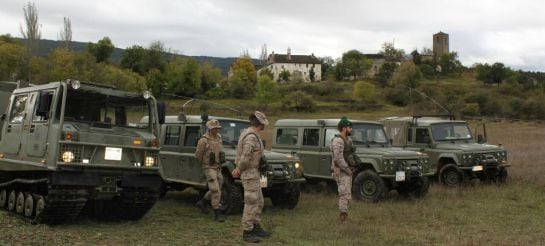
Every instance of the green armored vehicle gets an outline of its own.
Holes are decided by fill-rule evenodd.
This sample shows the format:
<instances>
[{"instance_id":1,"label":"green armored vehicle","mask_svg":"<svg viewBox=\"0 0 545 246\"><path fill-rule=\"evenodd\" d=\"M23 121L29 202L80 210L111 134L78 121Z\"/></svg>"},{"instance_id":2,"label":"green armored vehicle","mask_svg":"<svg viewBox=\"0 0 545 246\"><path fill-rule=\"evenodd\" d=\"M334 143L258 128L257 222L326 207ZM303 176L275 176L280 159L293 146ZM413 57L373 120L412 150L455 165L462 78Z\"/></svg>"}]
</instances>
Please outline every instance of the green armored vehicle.
<instances>
[{"instance_id":1,"label":"green armored vehicle","mask_svg":"<svg viewBox=\"0 0 545 246\"><path fill-rule=\"evenodd\" d=\"M128 219L133 220L140 219L155 203L158 197L161 185L161 180L158 170L158 161L159 148L158 143L159 121L156 101L149 93L137 94L120 91L113 88L71 80L15 89L12 83L0 82L0 105L4 106L0 120L0 208L7 210L25 217L30 221L51 224L60 223L78 216L84 207L98 216L104 218ZM143 116L149 116L149 127L138 127L136 123Z\"/></svg>"},{"instance_id":2,"label":"green armored vehicle","mask_svg":"<svg viewBox=\"0 0 545 246\"><path fill-rule=\"evenodd\" d=\"M162 149L160 153L161 161L161 174L164 180L165 189L182 190L189 187L195 188L202 191L206 190L206 179L200 165L194 155L199 138L206 132L205 124L209 116L185 115L179 116L167 116L165 122L162 126L161 137ZM261 170L262 174L263 196L271 198L273 205L282 208L293 209L298 203L300 190L298 185L306 180L302 176L302 169L299 159L289 155L268 151L264 151L267 163L265 169ZM240 180L232 178L231 171L235 168L236 148L241 132L249 127L249 121L239 119L210 116L210 119L217 119L222 127L220 133L223 143L223 149L225 153L226 159L222 169L224 183L222 191L222 207L229 213L237 213L243 210L243 190Z\"/></svg>"},{"instance_id":3,"label":"green armored vehicle","mask_svg":"<svg viewBox=\"0 0 545 246\"><path fill-rule=\"evenodd\" d=\"M384 198L389 191L395 189L399 194L416 198L425 196L429 188L427 176L432 175L426 154L391 147L386 137L383 126L376 122L352 120L353 128L351 137L355 148L354 155L356 162L356 166L352 167L354 171L353 182L353 196L359 200L370 201L378 201ZM331 168L332 161L330 147L332 139L339 133L337 129L338 119L310 119L306 120L296 119L283 119L276 122L273 134L273 151L293 154L301 159L304 170L304 176L309 183L321 181L332 181Z\"/></svg>"},{"instance_id":4,"label":"green armored vehicle","mask_svg":"<svg viewBox=\"0 0 545 246\"><path fill-rule=\"evenodd\" d=\"M389 135L393 142L393 145L426 153L430 156L430 161L434 175L445 185L450 186L458 185L469 179L477 178L481 180L495 180L499 182L505 182L508 175L507 167L510 166L507 161L507 152L503 147L499 146L486 144L486 139L479 135L478 140L474 140L467 122L455 120L451 115L448 119L436 117L426 117L417 116L413 117L398 117L388 118L383 121Z\"/></svg>"}]
</instances>

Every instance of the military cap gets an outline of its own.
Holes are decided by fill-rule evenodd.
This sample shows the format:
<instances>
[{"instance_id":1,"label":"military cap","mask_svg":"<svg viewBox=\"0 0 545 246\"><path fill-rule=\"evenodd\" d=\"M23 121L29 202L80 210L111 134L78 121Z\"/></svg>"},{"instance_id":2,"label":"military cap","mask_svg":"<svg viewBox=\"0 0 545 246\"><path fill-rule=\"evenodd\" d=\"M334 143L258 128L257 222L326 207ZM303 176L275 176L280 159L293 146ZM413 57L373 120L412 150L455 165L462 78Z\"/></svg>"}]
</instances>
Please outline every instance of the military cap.
<instances>
[{"instance_id":1,"label":"military cap","mask_svg":"<svg viewBox=\"0 0 545 246\"><path fill-rule=\"evenodd\" d=\"M257 119L260 123L266 126L269 124L269 123L264 113L263 113L259 111L255 111L253 114Z\"/></svg>"},{"instance_id":2,"label":"military cap","mask_svg":"<svg viewBox=\"0 0 545 246\"><path fill-rule=\"evenodd\" d=\"M351 121L346 118L348 117L342 117L338 124L338 126L352 126L352 122Z\"/></svg>"},{"instance_id":3,"label":"military cap","mask_svg":"<svg viewBox=\"0 0 545 246\"><path fill-rule=\"evenodd\" d=\"M209 120L206 124L206 127L211 130L211 129L220 128L221 128L221 126L218 120L214 119Z\"/></svg>"}]
</instances>

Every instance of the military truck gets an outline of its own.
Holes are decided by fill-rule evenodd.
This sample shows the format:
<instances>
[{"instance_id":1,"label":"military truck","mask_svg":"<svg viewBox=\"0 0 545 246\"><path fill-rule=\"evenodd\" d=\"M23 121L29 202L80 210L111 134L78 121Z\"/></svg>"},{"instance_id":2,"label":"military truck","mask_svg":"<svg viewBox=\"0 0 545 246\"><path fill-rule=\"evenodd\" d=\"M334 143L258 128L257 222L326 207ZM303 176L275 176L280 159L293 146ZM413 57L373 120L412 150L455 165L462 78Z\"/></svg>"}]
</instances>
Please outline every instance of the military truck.
<instances>
[{"instance_id":1,"label":"military truck","mask_svg":"<svg viewBox=\"0 0 545 246\"><path fill-rule=\"evenodd\" d=\"M413 116L415 117L393 117L382 120L394 145L408 149L423 152L429 155L434 175L443 184L447 186L457 186L470 179L493 180L500 182L505 182L508 175L507 167L509 166L507 159L507 151L501 146L486 144L486 140L481 134L475 140L466 121L455 120L453 116L439 117Z\"/></svg>"},{"instance_id":2,"label":"military truck","mask_svg":"<svg viewBox=\"0 0 545 246\"><path fill-rule=\"evenodd\" d=\"M59 223L75 218L84 208L102 218L137 220L144 216L157 200L161 185L161 178L158 173L159 153L158 133L160 128L156 102L149 92L142 94L124 92L111 87L70 80L39 85L15 88L14 83L0 82L0 105L5 106L1 109L0 128L0 208L20 215L30 221L51 224ZM144 115L149 117L149 127L138 127L136 123Z\"/></svg>"},{"instance_id":3,"label":"military truck","mask_svg":"<svg viewBox=\"0 0 545 246\"><path fill-rule=\"evenodd\" d=\"M395 189L401 196L420 198L427 194L429 185L427 176L432 175L429 168L428 156L422 153L390 147L383 126L377 122L352 120L353 128L351 137L355 148L354 155L357 164L352 168L354 171L352 192L353 196L359 200L376 202L383 199L389 191ZM276 122L273 134L273 151L295 155L301 159L304 170L304 176L310 184L322 181L332 181L331 158L330 144L333 138L339 133L337 126L339 119L281 119Z\"/></svg>"},{"instance_id":4,"label":"military truck","mask_svg":"<svg viewBox=\"0 0 545 246\"><path fill-rule=\"evenodd\" d=\"M162 125L161 136L162 149L160 153L161 162L160 171L164 181L164 190L181 190L191 187L204 192L207 188L204 174L200 165L194 155L199 138L206 132L205 122L209 119L217 119L222 127L220 133L222 138L226 161L223 165L222 169L224 184L222 188L222 207L228 213L240 213L243 208L243 191L240 179L232 179L231 171L235 168L236 148L241 132L249 127L249 121L232 118L208 116L204 113L202 116L194 115L166 116L166 123ZM299 184L305 181L302 175L302 169L299 159L289 155L268 151L264 151L267 163L262 171L261 185L264 196L270 198L274 206L281 208L293 209L298 204L300 189Z\"/></svg>"}]
</instances>

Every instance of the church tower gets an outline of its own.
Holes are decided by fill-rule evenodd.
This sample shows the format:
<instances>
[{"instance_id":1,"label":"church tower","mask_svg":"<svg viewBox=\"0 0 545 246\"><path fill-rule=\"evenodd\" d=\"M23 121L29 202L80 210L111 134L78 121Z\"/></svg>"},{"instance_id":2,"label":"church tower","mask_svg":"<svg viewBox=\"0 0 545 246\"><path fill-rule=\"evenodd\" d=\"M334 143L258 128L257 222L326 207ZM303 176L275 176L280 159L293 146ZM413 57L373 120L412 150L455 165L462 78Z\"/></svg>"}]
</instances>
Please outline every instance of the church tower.
<instances>
[{"instance_id":1,"label":"church tower","mask_svg":"<svg viewBox=\"0 0 545 246\"><path fill-rule=\"evenodd\" d=\"M449 35L440 31L440 32L433 35L433 54L435 59L437 59L443 55L449 53Z\"/></svg>"}]
</instances>

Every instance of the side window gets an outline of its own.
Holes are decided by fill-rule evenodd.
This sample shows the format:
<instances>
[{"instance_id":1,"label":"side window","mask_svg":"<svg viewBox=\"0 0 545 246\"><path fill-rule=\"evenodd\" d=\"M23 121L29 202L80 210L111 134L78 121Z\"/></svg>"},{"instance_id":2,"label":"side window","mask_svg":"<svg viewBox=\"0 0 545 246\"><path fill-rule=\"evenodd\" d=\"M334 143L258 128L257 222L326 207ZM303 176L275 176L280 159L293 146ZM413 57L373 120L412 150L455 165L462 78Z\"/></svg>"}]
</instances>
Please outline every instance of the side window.
<instances>
[{"instance_id":1,"label":"side window","mask_svg":"<svg viewBox=\"0 0 545 246\"><path fill-rule=\"evenodd\" d=\"M277 144L282 145L293 145L297 144L298 140L298 129L296 128L280 128L282 129L277 129L276 142Z\"/></svg>"},{"instance_id":2,"label":"side window","mask_svg":"<svg viewBox=\"0 0 545 246\"><path fill-rule=\"evenodd\" d=\"M45 91L40 94L38 94L36 101L33 118L33 122L43 122L47 121L50 115L50 112L53 100L54 91Z\"/></svg>"},{"instance_id":3,"label":"side window","mask_svg":"<svg viewBox=\"0 0 545 246\"><path fill-rule=\"evenodd\" d=\"M186 127L185 136L184 146L196 147L198 142L199 134L200 127L196 126L189 126L191 127Z\"/></svg>"},{"instance_id":4,"label":"side window","mask_svg":"<svg viewBox=\"0 0 545 246\"><path fill-rule=\"evenodd\" d=\"M337 129L329 128L331 129L326 129L325 134L325 146L330 146L332 140L335 136L335 135L339 134L339 131Z\"/></svg>"},{"instance_id":5,"label":"side window","mask_svg":"<svg viewBox=\"0 0 545 246\"><path fill-rule=\"evenodd\" d=\"M303 145L306 146L318 146L319 144L319 129L304 129L303 134Z\"/></svg>"},{"instance_id":6,"label":"side window","mask_svg":"<svg viewBox=\"0 0 545 246\"><path fill-rule=\"evenodd\" d=\"M416 143L428 143L429 139L430 139L428 129L426 128L417 128L416 131Z\"/></svg>"},{"instance_id":7,"label":"side window","mask_svg":"<svg viewBox=\"0 0 545 246\"><path fill-rule=\"evenodd\" d=\"M412 137L413 129L414 128L408 128L407 139L408 142L412 142L413 140L413 135Z\"/></svg>"},{"instance_id":8,"label":"side window","mask_svg":"<svg viewBox=\"0 0 545 246\"><path fill-rule=\"evenodd\" d=\"M168 125L167 127L166 125L165 136L164 145L178 145L179 143L180 136L181 130L181 126L172 125Z\"/></svg>"},{"instance_id":9,"label":"side window","mask_svg":"<svg viewBox=\"0 0 545 246\"><path fill-rule=\"evenodd\" d=\"M14 99L11 110L9 119L9 123L12 124L21 124L24 120L24 115L28 97L28 95L19 95L14 98Z\"/></svg>"}]
</instances>

